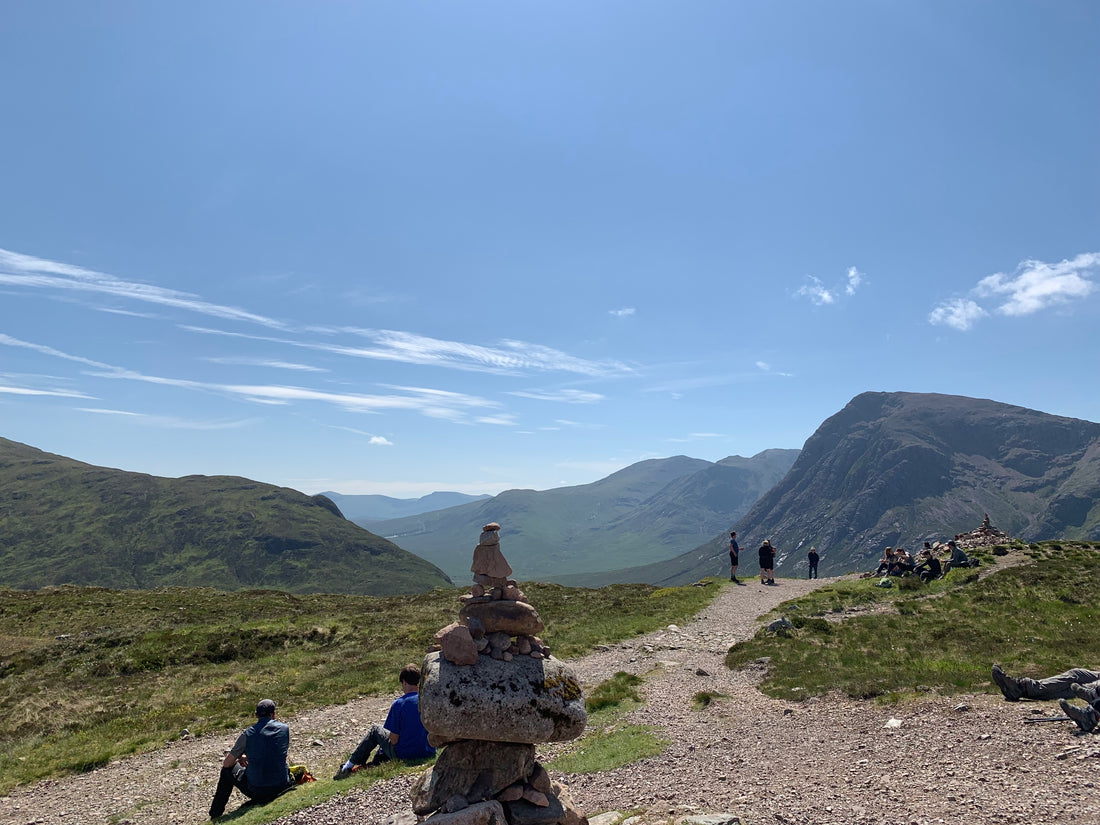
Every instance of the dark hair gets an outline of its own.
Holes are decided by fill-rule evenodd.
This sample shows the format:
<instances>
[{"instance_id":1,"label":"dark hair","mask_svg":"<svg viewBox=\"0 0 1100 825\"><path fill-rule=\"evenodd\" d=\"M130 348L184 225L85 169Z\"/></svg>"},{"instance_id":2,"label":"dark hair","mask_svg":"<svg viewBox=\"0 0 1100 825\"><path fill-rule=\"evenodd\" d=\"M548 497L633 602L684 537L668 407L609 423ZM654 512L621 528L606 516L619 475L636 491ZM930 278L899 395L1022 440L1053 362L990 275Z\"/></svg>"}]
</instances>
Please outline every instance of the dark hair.
<instances>
[{"instance_id":1,"label":"dark hair","mask_svg":"<svg viewBox=\"0 0 1100 825\"><path fill-rule=\"evenodd\" d=\"M409 663L401 670L399 677L400 681L405 684L419 685L421 678L421 671L415 664Z\"/></svg>"}]
</instances>

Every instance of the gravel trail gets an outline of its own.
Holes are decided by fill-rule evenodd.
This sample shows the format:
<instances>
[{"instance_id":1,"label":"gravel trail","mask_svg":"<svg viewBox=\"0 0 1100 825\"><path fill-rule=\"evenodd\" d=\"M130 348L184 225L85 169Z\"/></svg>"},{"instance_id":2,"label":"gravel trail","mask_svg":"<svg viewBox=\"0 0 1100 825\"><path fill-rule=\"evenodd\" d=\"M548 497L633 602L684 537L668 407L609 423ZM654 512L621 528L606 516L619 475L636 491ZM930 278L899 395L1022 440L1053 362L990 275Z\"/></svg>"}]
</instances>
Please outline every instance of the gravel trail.
<instances>
[{"instance_id":1,"label":"gravel trail","mask_svg":"<svg viewBox=\"0 0 1100 825\"><path fill-rule=\"evenodd\" d=\"M716 600L684 627L670 627L596 652L570 663L586 690L619 670L645 675L645 706L631 713L632 721L655 726L671 743L663 754L610 772L554 777L566 781L578 808L590 816L613 810L640 814L638 825L673 821L687 814L726 812L745 822L790 825L892 825L1040 823L1100 823L1100 797L1097 793L1100 738L1077 734L1072 723L1024 724L1028 717L1060 714L1056 703L1005 703L992 687L982 694L928 698L898 707L831 695L800 703L771 699L757 690L763 667L730 672L722 662L729 645L755 634L762 616L784 601L833 580L780 579L777 587L766 587L750 577L742 587L724 584ZM222 756L236 735L172 742L162 749L128 758L83 775L43 781L0 798L0 822L21 825L159 825L204 822ZM380 696L308 711L288 720L292 731L291 761L304 762L325 783L372 722L382 719L393 696ZM280 825L329 825L380 822L391 814L409 811L409 776L356 788L325 803L279 820ZM692 710L692 696L703 690L726 695L702 710Z\"/></svg>"}]
</instances>

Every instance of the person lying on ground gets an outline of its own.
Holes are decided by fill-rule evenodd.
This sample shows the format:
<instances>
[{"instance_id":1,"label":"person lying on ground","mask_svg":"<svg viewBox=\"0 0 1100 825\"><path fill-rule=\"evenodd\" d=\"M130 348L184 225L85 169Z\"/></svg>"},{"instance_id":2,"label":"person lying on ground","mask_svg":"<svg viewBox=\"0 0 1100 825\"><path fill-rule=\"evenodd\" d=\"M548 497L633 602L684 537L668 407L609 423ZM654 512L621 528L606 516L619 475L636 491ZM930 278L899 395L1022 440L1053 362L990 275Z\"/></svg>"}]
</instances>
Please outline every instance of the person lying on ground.
<instances>
[{"instance_id":1,"label":"person lying on ground","mask_svg":"<svg viewBox=\"0 0 1100 825\"><path fill-rule=\"evenodd\" d=\"M1056 675L1037 680L1026 677L1012 677L1007 675L1001 665L995 664L992 668L992 679L1002 693L1006 701L1014 702L1023 699L1039 701L1047 700L1080 698L1091 704L1100 699L1100 671L1081 668L1073 668Z\"/></svg>"},{"instance_id":2,"label":"person lying on ground","mask_svg":"<svg viewBox=\"0 0 1100 825\"><path fill-rule=\"evenodd\" d=\"M215 820L223 814L234 787L251 800L257 802L268 802L294 786L287 761L289 746L289 727L284 723L275 720L276 705L272 699L263 699L256 706L257 721L241 733L223 760L218 782L209 812L210 819Z\"/></svg>"},{"instance_id":3,"label":"person lying on ground","mask_svg":"<svg viewBox=\"0 0 1100 825\"><path fill-rule=\"evenodd\" d=\"M411 760L424 759L434 755L436 750L428 744L428 734L421 721L419 713L419 688L421 673L416 664L408 664L400 671L399 678L403 694L392 703L384 725L373 725L370 732L362 739L349 758L337 772L333 779L338 780L346 778L368 762L372 752L377 748L372 764L379 764L392 759Z\"/></svg>"}]
</instances>

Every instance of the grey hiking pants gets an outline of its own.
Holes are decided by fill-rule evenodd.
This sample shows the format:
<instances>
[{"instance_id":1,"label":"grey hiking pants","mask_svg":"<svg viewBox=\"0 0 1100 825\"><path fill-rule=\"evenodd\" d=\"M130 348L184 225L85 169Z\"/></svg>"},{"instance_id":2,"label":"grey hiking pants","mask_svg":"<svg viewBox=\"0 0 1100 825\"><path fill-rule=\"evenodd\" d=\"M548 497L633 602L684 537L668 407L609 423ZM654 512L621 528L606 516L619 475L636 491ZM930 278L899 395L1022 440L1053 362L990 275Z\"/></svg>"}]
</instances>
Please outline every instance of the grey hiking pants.
<instances>
[{"instance_id":1,"label":"grey hiking pants","mask_svg":"<svg viewBox=\"0 0 1100 825\"><path fill-rule=\"evenodd\" d=\"M1096 689L1100 689L1100 671L1096 671L1079 668L1073 668L1060 674L1039 680L1022 677L1017 680L1023 689L1025 698L1035 700L1073 699L1074 695L1071 690L1071 685L1076 684L1086 685Z\"/></svg>"}]
</instances>

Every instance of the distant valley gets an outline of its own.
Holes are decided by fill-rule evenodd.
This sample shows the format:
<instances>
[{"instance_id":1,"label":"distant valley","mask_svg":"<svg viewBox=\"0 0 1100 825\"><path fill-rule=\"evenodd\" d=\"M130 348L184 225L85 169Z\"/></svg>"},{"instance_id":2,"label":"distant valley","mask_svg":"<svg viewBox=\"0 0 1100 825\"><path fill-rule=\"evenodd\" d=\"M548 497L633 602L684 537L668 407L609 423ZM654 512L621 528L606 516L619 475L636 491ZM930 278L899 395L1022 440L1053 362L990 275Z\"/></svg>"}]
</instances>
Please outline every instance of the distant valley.
<instances>
[{"instance_id":1,"label":"distant valley","mask_svg":"<svg viewBox=\"0 0 1100 825\"><path fill-rule=\"evenodd\" d=\"M747 458L733 456L715 463L683 456L639 462L591 484L540 491L512 489L489 499L403 519L370 523L370 528L439 566L456 581L468 580L471 554L483 524L492 521L502 524L501 546L518 579L552 581L568 574L579 575L662 560L696 546L717 531L725 529L786 475L799 451L775 449Z\"/></svg>"}]
</instances>

